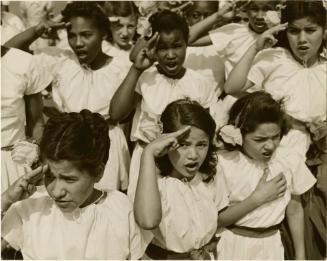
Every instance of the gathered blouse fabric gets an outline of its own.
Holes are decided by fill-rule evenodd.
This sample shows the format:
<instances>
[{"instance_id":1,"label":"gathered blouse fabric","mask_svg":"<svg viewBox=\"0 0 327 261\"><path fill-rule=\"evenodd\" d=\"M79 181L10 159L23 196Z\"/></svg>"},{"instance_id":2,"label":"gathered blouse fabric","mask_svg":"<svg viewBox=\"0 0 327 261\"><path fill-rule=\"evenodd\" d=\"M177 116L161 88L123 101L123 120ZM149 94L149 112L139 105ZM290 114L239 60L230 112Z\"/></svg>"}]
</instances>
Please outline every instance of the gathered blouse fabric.
<instances>
[{"instance_id":1,"label":"gathered blouse fabric","mask_svg":"<svg viewBox=\"0 0 327 261\"><path fill-rule=\"evenodd\" d=\"M136 92L142 96L141 102L137 106L133 120L133 123L131 133L131 141L141 141L144 143L148 143L154 140L161 134L162 126L160 119L161 114L168 104L179 99L187 98L187 97L198 102L205 108L209 108L217 102L218 98L215 91L215 82L195 71L191 69L186 69L185 75L180 79L172 79L158 72L156 67L154 66L142 73L136 87ZM137 143L132 155L130 171L129 175L130 179L128 190L128 195L133 202L139 173L140 161L143 148Z\"/></svg>"},{"instance_id":2,"label":"gathered blouse fabric","mask_svg":"<svg viewBox=\"0 0 327 261\"><path fill-rule=\"evenodd\" d=\"M235 65L239 62L242 57L246 52L255 42L260 35L256 33L250 29L249 25L235 23L231 23L218 28L209 32L209 36L219 56L223 59L225 66L225 73L226 79L230 73Z\"/></svg>"},{"instance_id":3,"label":"gathered blouse fabric","mask_svg":"<svg viewBox=\"0 0 327 261\"><path fill-rule=\"evenodd\" d=\"M46 194L20 201L11 206L2 220L2 236L10 245L16 249L20 249L23 255L24 259L54 259L78 259L82 260L87 259L126 259L138 259L142 257L145 250L145 246L139 229L135 222L132 207L129 201L125 195L117 191L107 191L106 198L96 204L92 204L86 207L77 209L69 213L62 212L55 204L53 200Z\"/></svg>"},{"instance_id":4,"label":"gathered blouse fabric","mask_svg":"<svg viewBox=\"0 0 327 261\"><path fill-rule=\"evenodd\" d=\"M287 182L287 188L283 197L277 199L264 204L249 213L237 221L234 225L256 228L267 228L278 224L285 218L285 211L291 197L291 194L298 195L302 194L313 186L316 181L312 174L303 162L301 156L283 148L278 148L271 159L268 163L259 162L249 158L239 151L225 152L219 153L218 162L222 175L217 177L226 183L226 188L229 205L235 204L244 200L252 194L258 184L266 167L269 171L267 181L268 181L283 172ZM284 251L279 232L267 237L261 238L255 238L242 236L235 234L227 229L223 229L220 235L221 237L217 249L219 259L284 259Z\"/></svg>"},{"instance_id":5,"label":"gathered blouse fabric","mask_svg":"<svg viewBox=\"0 0 327 261\"><path fill-rule=\"evenodd\" d=\"M14 145L19 140L26 140L25 131L26 117L24 95L32 95L40 92L47 87L51 80L46 70L39 66L33 56L28 53L22 51L11 47L1 58L1 148ZM13 162L11 156L11 152L6 150L1 150L1 175L2 179L1 185L2 191L5 191L17 178L25 173L25 169Z\"/></svg>"},{"instance_id":6,"label":"gathered blouse fabric","mask_svg":"<svg viewBox=\"0 0 327 261\"><path fill-rule=\"evenodd\" d=\"M210 241L214 236L216 232L217 226L218 211L226 206L228 201L223 192L226 184L216 183L214 179L207 183L203 181L204 174L198 174L190 181L185 181L175 178L167 176L158 178L158 185L161 199L162 209L162 219L158 228L151 231L153 239L152 243L162 248L179 253L185 253L195 249L199 249Z\"/></svg>"},{"instance_id":7,"label":"gathered blouse fabric","mask_svg":"<svg viewBox=\"0 0 327 261\"><path fill-rule=\"evenodd\" d=\"M256 58L248 76L249 80L255 84L254 89L261 89L271 94L275 100L282 100L287 114L300 121L307 123L317 122L326 120L327 68L327 63L325 59L321 57L320 61L310 67L305 67L293 58L292 54L288 50L279 47L265 50L260 53ZM310 144L310 139L309 134L298 130L292 130L282 141L284 145L298 148L299 153L305 154Z\"/></svg>"},{"instance_id":8,"label":"gathered blouse fabric","mask_svg":"<svg viewBox=\"0 0 327 261\"><path fill-rule=\"evenodd\" d=\"M84 109L99 113L107 119L109 116L109 108L112 97L127 73L128 68L124 65L120 63L119 59L113 59L98 70L92 70L80 64L72 51L55 48L40 49L36 56L40 66L43 66L49 70L52 76L53 81L52 83L53 99L58 109L64 112L79 112ZM109 137L111 141L108 160L103 177L97 185L98 188L109 189L127 189L128 181L128 171L130 158L126 139L120 125L109 125Z\"/></svg>"}]
</instances>

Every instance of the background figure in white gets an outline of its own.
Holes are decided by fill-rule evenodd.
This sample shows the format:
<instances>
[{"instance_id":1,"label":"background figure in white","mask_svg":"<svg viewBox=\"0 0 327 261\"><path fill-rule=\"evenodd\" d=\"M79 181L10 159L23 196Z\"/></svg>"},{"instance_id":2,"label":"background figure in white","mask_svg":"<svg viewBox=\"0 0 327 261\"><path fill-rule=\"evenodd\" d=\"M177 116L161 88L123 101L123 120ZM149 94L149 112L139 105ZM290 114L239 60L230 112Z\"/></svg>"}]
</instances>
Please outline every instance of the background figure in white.
<instances>
[{"instance_id":1,"label":"background figure in white","mask_svg":"<svg viewBox=\"0 0 327 261\"><path fill-rule=\"evenodd\" d=\"M43 131L42 105L42 101L40 93L50 82L49 77L46 77L46 72L41 70L37 65L31 54L12 48L11 49L1 46L1 137L1 190L4 191L18 178L25 173L24 167L18 165L12 160L11 151L14 145L17 141L26 139L26 135L31 136L36 139L40 139ZM28 131L27 133L25 131L25 122Z\"/></svg>"},{"instance_id":2,"label":"background figure in white","mask_svg":"<svg viewBox=\"0 0 327 261\"><path fill-rule=\"evenodd\" d=\"M41 22L45 22L51 20L53 13L54 4L53 1L20 1L19 5L21 16L22 18L26 28L29 28L38 24ZM49 46L49 39L40 38L34 42L30 47L31 50L35 50L35 49L44 47Z\"/></svg>"},{"instance_id":3,"label":"background figure in white","mask_svg":"<svg viewBox=\"0 0 327 261\"><path fill-rule=\"evenodd\" d=\"M10 9L4 5L2 1L1 2L1 24L0 28L1 32L1 44L3 44L8 40L17 34L24 31L25 27L23 22L19 17L14 14L7 11L5 11Z\"/></svg>"}]
</instances>

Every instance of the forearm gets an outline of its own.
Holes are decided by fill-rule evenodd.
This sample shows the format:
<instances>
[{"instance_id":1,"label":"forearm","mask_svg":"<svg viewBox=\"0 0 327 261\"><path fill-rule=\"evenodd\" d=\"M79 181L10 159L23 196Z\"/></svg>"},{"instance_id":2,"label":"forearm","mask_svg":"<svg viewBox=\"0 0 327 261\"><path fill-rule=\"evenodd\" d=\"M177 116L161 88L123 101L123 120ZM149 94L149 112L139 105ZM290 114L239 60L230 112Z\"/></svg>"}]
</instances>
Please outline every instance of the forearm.
<instances>
[{"instance_id":1,"label":"forearm","mask_svg":"<svg viewBox=\"0 0 327 261\"><path fill-rule=\"evenodd\" d=\"M255 209L261 205L251 196L249 196L249 197L242 201L226 208L226 209L219 213L218 218L218 227L226 227L235 223L247 214Z\"/></svg>"},{"instance_id":2,"label":"forearm","mask_svg":"<svg viewBox=\"0 0 327 261\"><path fill-rule=\"evenodd\" d=\"M219 20L220 14L217 12L215 13L203 20L193 25L189 28L189 37L188 42L189 44L193 44L196 40L204 34L208 32L213 26L217 21L218 18Z\"/></svg>"},{"instance_id":3,"label":"forearm","mask_svg":"<svg viewBox=\"0 0 327 261\"><path fill-rule=\"evenodd\" d=\"M39 93L31 95L25 96L26 110L26 134L28 137L32 137L38 142L40 141L43 133L44 125L44 121L42 113L43 107L43 103L42 98L40 93Z\"/></svg>"},{"instance_id":4,"label":"forearm","mask_svg":"<svg viewBox=\"0 0 327 261\"><path fill-rule=\"evenodd\" d=\"M34 26L30 28L19 34L18 34L7 41L4 45L8 47L12 47L26 51L28 51L30 45L38 38L43 34L37 30L37 26Z\"/></svg>"},{"instance_id":5,"label":"forearm","mask_svg":"<svg viewBox=\"0 0 327 261\"><path fill-rule=\"evenodd\" d=\"M109 114L111 119L118 121L122 120L127 117L130 113L135 107L137 102L137 94L135 90L136 85L139 78L142 73L142 71L136 68L132 65L126 77L117 90L114 95L111 101Z\"/></svg>"},{"instance_id":6,"label":"forearm","mask_svg":"<svg viewBox=\"0 0 327 261\"><path fill-rule=\"evenodd\" d=\"M255 57L258 52L254 43L243 56L241 59L235 66L231 72L225 83L224 88L225 92L228 94L238 94L238 93L246 91L247 87L247 77L254 60Z\"/></svg>"},{"instance_id":7,"label":"forearm","mask_svg":"<svg viewBox=\"0 0 327 261\"><path fill-rule=\"evenodd\" d=\"M286 210L286 215L290 230L293 241L294 248L295 250L295 259L305 259L304 233L304 215L303 208L301 202L300 196L293 196L292 194L292 198Z\"/></svg>"},{"instance_id":8,"label":"forearm","mask_svg":"<svg viewBox=\"0 0 327 261\"><path fill-rule=\"evenodd\" d=\"M3 213L8 210L13 203L14 203L9 197L7 193L7 191L4 191L1 195L1 213Z\"/></svg>"},{"instance_id":9,"label":"forearm","mask_svg":"<svg viewBox=\"0 0 327 261\"><path fill-rule=\"evenodd\" d=\"M152 229L158 226L160 223L162 215L161 204L161 200L157 182L156 169L155 161L154 156L150 153L144 149L141 159L140 173L137 186L134 204L134 208L135 218L137 222L142 228L147 229Z\"/></svg>"}]
</instances>

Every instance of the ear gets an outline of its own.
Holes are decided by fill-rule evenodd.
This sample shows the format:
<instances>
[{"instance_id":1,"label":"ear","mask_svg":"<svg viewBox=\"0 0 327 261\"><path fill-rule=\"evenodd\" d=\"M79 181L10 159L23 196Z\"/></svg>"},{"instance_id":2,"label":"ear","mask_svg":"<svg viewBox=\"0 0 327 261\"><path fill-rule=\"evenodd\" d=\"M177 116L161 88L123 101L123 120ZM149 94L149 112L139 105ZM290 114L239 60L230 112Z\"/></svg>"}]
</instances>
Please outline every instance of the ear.
<instances>
[{"instance_id":1,"label":"ear","mask_svg":"<svg viewBox=\"0 0 327 261\"><path fill-rule=\"evenodd\" d=\"M105 164L101 163L102 164L98 165L95 171L96 173L95 179L95 183L99 182L103 176L105 167Z\"/></svg>"}]
</instances>

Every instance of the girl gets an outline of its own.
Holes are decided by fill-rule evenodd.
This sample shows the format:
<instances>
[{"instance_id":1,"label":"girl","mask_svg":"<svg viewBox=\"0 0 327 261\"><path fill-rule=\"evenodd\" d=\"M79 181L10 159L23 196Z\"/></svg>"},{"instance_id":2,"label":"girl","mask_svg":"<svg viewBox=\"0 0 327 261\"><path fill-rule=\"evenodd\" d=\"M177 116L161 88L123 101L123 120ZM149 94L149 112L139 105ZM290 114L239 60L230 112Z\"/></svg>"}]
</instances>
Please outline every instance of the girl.
<instances>
[{"instance_id":1,"label":"girl","mask_svg":"<svg viewBox=\"0 0 327 261\"><path fill-rule=\"evenodd\" d=\"M52 82L53 99L56 105L61 111L68 112L79 111L86 108L94 112L98 112L108 119L109 106L112 96L126 74L125 65L122 65L120 60L109 56L102 52L101 44L103 40L107 35L107 31L109 27L109 22L106 16L96 4L92 2L74 2L68 4L62 12L64 22L69 25L67 28L68 39L70 46L73 51L54 48L41 49L35 56L38 62L39 66L49 72L48 75ZM119 125L114 121L108 120L109 126L109 133L112 143L110 150L108 164L105 170L104 175L99 184L99 188L109 188L127 190L128 181L129 153L127 143L123 132ZM27 46L46 31L54 30L54 26L39 24L38 26L30 28L22 34L15 37L7 43L21 48Z\"/></svg>"},{"instance_id":2,"label":"girl","mask_svg":"<svg viewBox=\"0 0 327 261\"><path fill-rule=\"evenodd\" d=\"M287 131L287 123L280 104L273 100L269 93L255 92L238 99L230 110L228 124L221 129L219 135L220 140L226 145L226 150L218 154L218 163L222 176L218 177L226 182L226 196L229 200L229 206L219 213L218 226L227 228L221 232L221 238L217 247L218 259L262 259L284 259L284 252L278 228L286 213L290 228L295 250L295 259L305 259L304 246L304 233L303 210L299 196L314 185L315 179L307 168L299 155L278 146L282 137ZM257 207L249 197L260 183L267 179L282 184L284 178L287 182L275 191L279 193L279 197ZM238 207L239 202L243 202L243 208ZM280 193L285 187L286 193ZM280 176L285 176L281 180Z\"/></svg>"},{"instance_id":3,"label":"girl","mask_svg":"<svg viewBox=\"0 0 327 261\"><path fill-rule=\"evenodd\" d=\"M4 192L8 186L25 173L24 167L17 164L13 161L11 154L14 144L21 140L32 138L39 142L42 135L44 123L42 115L43 102L40 93L50 82L42 68L38 67L37 63L33 56L30 54L14 48L8 48L1 45L1 72L2 76L1 81L1 188Z\"/></svg>"},{"instance_id":4,"label":"girl","mask_svg":"<svg viewBox=\"0 0 327 261\"><path fill-rule=\"evenodd\" d=\"M213 142L215 134L215 123L209 112L196 102L186 99L173 102L167 106L161 116L163 127L163 135L146 146L142 154L140 174L137 187L134 205L135 218L142 228L150 231L146 235L153 239L146 252L151 258L160 259L202 259L207 257L206 250L210 250L208 243L212 240L216 231L218 210L225 208L227 200L224 180L215 180L217 158L216 148ZM260 205L271 197L277 197L276 191L281 187L277 184L267 183L262 182L250 198L254 203ZM160 169L159 174L156 166Z\"/></svg>"},{"instance_id":5,"label":"girl","mask_svg":"<svg viewBox=\"0 0 327 261\"><path fill-rule=\"evenodd\" d=\"M149 42L148 48L141 48L137 54L131 67L126 77L114 95L112 101L110 108L110 115L111 119L120 121L126 118L136 107L131 136L131 141L138 141L132 157L130 172L130 181L128 194L133 199L134 197L138 174L141 154L144 145L155 139L160 132L159 124L159 118L166 105L173 101L188 96L197 101L207 109L219 98L215 94L215 88L214 83L208 80L197 72L183 67L186 50L186 45L188 37L188 26L186 22L182 17L171 11L166 10L159 13L154 14L150 19L153 35ZM157 65L152 67L154 56L157 61Z\"/></svg>"},{"instance_id":6,"label":"girl","mask_svg":"<svg viewBox=\"0 0 327 261\"><path fill-rule=\"evenodd\" d=\"M220 197L220 191L224 189L223 183L217 190L213 180L216 170L216 148L212 142L215 135L215 123L208 111L197 103L187 99L174 101L166 107L161 116L163 127L163 135L146 146L142 154L140 172L134 204L134 210L137 223L146 230L153 230L147 235L154 239L145 252L150 258L159 259L203 259L205 256L198 256L203 249L214 237L217 226L217 212L225 206L226 198ZM161 170L158 176L156 165Z\"/></svg>"},{"instance_id":7,"label":"girl","mask_svg":"<svg viewBox=\"0 0 327 261\"><path fill-rule=\"evenodd\" d=\"M104 53L114 57L120 57L129 66L132 64L129 60L129 53L132 48L134 39L135 40L138 18L138 12L136 7L132 1L126 1L120 2L108 1L104 3L104 7L106 14L109 18L110 22L110 29L111 33L105 42L104 40L102 46Z\"/></svg>"},{"instance_id":8,"label":"girl","mask_svg":"<svg viewBox=\"0 0 327 261\"><path fill-rule=\"evenodd\" d=\"M234 67L242 57L243 55L256 40L268 27L266 21L266 17L267 11L274 11L279 1L261 0L252 0L239 8L245 10L249 19L249 23L247 24L231 23L218 28L209 32L209 35L199 38L205 32L211 29L213 25L220 19L227 15L229 10L233 8L232 4L228 3L220 10L211 16L199 23L193 26L190 30L190 39L189 44L199 46L213 44L219 56L223 59L225 66L225 72L226 78Z\"/></svg>"},{"instance_id":9,"label":"girl","mask_svg":"<svg viewBox=\"0 0 327 261\"><path fill-rule=\"evenodd\" d=\"M232 94L236 94L248 90L259 89L263 89L271 94L275 100L285 98L285 110L293 119L293 128L288 135L283 138L281 145L291 147L299 152L305 160L305 155L311 142L309 134L304 124L326 121L326 80L327 68L326 59L320 55L325 44L324 36L324 32L326 24L326 11L323 6L322 1L304 1L290 1L286 2L286 7L282 11L282 25L272 28L263 34L249 49L235 68L231 74L225 85L225 92ZM269 49L262 51L254 61L254 58L259 51L276 44L277 40L273 35L279 32L278 42L281 47Z\"/></svg>"},{"instance_id":10,"label":"girl","mask_svg":"<svg viewBox=\"0 0 327 261\"><path fill-rule=\"evenodd\" d=\"M117 191L104 191L94 188L94 184L100 180L107 162L110 143L107 123L101 115L84 110L79 113L61 113L48 120L40 145L41 159L44 165L23 176L12 185L2 195L2 212L7 210L2 222L2 239L1 246L3 250L8 244L14 248L22 251L24 259L119 259L137 259L142 257L144 251L141 242L140 231L135 223L131 205L125 195ZM27 198L36 190L35 185L43 177L48 195L40 192L37 197Z\"/></svg>"},{"instance_id":11,"label":"girl","mask_svg":"<svg viewBox=\"0 0 327 261\"><path fill-rule=\"evenodd\" d=\"M199 47L195 46L191 46L187 48L185 63L185 67L200 71L202 74L212 78L213 77L217 84L217 96L219 96L222 92L225 79L225 70L223 62L218 56L213 46L205 46ZM185 16L189 25L189 27L201 21L218 10L218 1L193 1L193 5L185 11Z\"/></svg>"}]
</instances>

